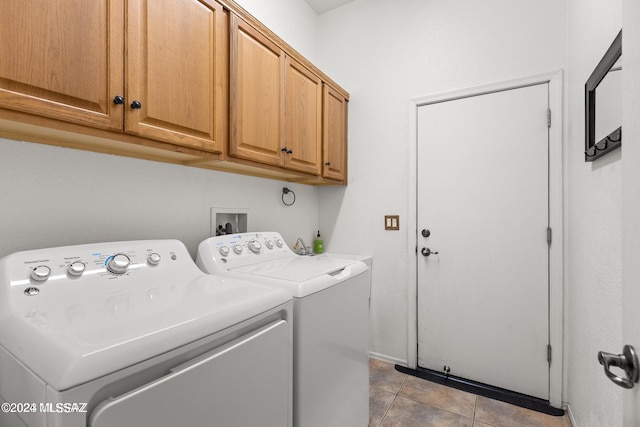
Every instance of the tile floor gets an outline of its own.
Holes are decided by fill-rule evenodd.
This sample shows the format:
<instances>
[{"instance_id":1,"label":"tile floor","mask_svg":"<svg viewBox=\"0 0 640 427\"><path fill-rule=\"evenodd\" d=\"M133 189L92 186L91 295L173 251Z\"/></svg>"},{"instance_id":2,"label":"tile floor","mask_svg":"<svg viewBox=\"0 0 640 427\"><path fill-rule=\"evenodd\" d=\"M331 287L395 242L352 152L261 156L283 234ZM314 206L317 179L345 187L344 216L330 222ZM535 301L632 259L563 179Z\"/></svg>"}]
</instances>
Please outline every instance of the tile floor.
<instances>
[{"instance_id":1,"label":"tile floor","mask_svg":"<svg viewBox=\"0 0 640 427\"><path fill-rule=\"evenodd\" d=\"M560 417L551 416L434 383L396 371L393 364L370 358L370 427L400 427L427 426L448 427L452 426L469 427L572 427L568 416Z\"/></svg>"}]
</instances>

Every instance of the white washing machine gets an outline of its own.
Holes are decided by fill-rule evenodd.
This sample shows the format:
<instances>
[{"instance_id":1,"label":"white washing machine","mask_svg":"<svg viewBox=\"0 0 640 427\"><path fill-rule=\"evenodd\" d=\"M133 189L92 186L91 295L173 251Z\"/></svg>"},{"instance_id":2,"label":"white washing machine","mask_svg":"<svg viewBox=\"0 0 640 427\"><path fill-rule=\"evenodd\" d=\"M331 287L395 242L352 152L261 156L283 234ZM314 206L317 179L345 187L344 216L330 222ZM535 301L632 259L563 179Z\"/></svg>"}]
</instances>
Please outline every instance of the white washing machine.
<instances>
[{"instance_id":1,"label":"white washing machine","mask_svg":"<svg viewBox=\"0 0 640 427\"><path fill-rule=\"evenodd\" d=\"M196 266L184 245L177 240L158 240L80 245L15 253L0 259L0 426L19 427L225 426L264 426L279 427L292 425L292 297L283 290L237 279L204 274Z\"/></svg>"},{"instance_id":2,"label":"white washing machine","mask_svg":"<svg viewBox=\"0 0 640 427\"><path fill-rule=\"evenodd\" d=\"M369 325L369 268L361 261L344 257L320 256L300 256L291 251L277 232L259 232L212 237L202 242L199 247L196 263L206 272L247 279L285 289L293 296L294 306L294 426L299 427L331 426L366 427L369 421L369 382L368 359Z\"/></svg>"}]
</instances>

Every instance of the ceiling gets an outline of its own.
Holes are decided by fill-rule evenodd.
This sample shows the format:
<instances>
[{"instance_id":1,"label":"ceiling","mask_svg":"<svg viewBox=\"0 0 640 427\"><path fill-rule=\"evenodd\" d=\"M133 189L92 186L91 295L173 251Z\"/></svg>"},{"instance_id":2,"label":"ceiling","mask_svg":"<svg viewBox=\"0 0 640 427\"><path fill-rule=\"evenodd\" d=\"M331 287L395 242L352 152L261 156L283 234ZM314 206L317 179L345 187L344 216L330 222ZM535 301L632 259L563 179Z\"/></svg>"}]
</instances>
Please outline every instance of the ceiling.
<instances>
[{"instance_id":1,"label":"ceiling","mask_svg":"<svg viewBox=\"0 0 640 427\"><path fill-rule=\"evenodd\" d=\"M305 0L309 5L317 14L321 14L328 11L339 7L345 4L349 3L354 0Z\"/></svg>"}]
</instances>

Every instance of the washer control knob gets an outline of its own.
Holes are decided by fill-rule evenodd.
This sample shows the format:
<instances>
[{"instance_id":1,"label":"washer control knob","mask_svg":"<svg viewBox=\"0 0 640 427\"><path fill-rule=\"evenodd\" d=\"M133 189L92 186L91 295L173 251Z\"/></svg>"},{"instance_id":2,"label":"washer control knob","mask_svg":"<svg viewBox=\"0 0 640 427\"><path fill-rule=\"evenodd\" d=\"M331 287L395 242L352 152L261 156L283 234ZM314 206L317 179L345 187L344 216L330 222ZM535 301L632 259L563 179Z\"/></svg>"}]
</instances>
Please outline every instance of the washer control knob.
<instances>
[{"instance_id":1,"label":"washer control knob","mask_svg":"<svg viewBox=\"0 0 640 427\"><path fill-rule=\"evenodd\" d=\"M235 244L233 247L234 252L239 255L240 254L242 253L243 249L241 245L239 244Z\"/></svg>"},{"instance_id":2,"label":"washer control knob","mask_svg":"<svg viewBox=\"0 0 640 427\"><path fill-rule=\"evenodd\" d=\"M229 247L225 246L221 246L219 249L219 253L224 257L226 257L229 255L230 251Z\"/></svg>"},{"instance_id":3,"label":"washer control knob","mask_svg":"<svg viewBox=\"0 0 640 427\"><path fill-rule=\"evenodd\" d=\"M262 246L260 242L256 240L253 240L248 243L248 245L249 249L254 253L259 253L262 248Z\"/></svg>"},{"instance_id":4,"label":"washer control knob","mask_svg":"<svg viewBox=\"0 0 640 427\"><path fill-rule=\"evenodd\" d=\"M280 238L276 239L275 243L278 248L281 248L283 246L283 242Z\"/></svg>"},{"instance_id":5,"label":"washer control knob","mask_svg":"<svg viewBox=\"0 0 640 427\"><path fill-rule=\"evenodd\" d=\"M155 266L159 264L161 260L161 256L157 253L152 253L148 255L147 260L148 264L152 266Z\"/></svg>"},{"instance_id":6,"label":"washer control knob","mask_svg":"<svg viewBox=\"0 0 640 427\"><path fill-rule=\"evenodd\" d=\"M268 239L265 242L266 245L268 249L273 249L274 245L273 241Z\"/></svg>"},{"instance_id":7,"label":"washer control knob","mask_svg":"<svg viewBox=\"0 0 640 427\"><path fill-rule=\"evenodd\" d=\"M124 254L120 253L113 256L108 260L107 265L107 270L115 274L122 274L126 272L130 264L130 260L128 256Z\"/></svg>"},{"instance_id":8,"label":"washer control knob","mask_svg":"<svg viewBox=\"0 0 640 427\"><path fill-rule=\"evenodd\" d=\"M81 276L84 272L86 268L86 266L83 262L77 261L76 261L72 263L67 267L67 274L70 276L77 277Z\"/></svg>"},{"instance_id":9,"label":"washer control knob","mask_svg":"<svg viewBox=\"0 0 640 427\"><path fill-rule=\"evenodd\" d=\"M39 294L39 289L36 287L29 287L24 290L24 294L28 296L34 296Z\"/></svg>"},{"instance_id":10,"label":"washer control knob","mask_svg":"<svg viewBox=\"0 0 640 427\"><path fill-rule=\"evenodd\" d=\"M47 266L42 265L35 268L31 271L30 277L34 280L40 282L46 281L49 277L51 273L51 269Z\"/></svg>"}]
</instances>

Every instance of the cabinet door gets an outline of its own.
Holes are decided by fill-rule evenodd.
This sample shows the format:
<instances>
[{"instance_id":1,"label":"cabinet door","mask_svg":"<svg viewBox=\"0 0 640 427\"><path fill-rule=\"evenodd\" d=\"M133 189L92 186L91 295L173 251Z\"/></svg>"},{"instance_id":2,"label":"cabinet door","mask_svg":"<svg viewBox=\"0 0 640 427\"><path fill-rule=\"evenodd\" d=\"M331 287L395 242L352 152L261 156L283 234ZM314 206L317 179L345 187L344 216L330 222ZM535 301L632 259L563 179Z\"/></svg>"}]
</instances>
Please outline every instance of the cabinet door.
<instances>
[{"instance_id":1,"label":"cabinet door","mask_svg":"<svg viewBox=\"0 0 640 427\"><path fill-rule=\"evenodd\" d=\"M3 1L0 16L0 107L105 129L122 129L122 106L114 104L113 100L116 95L122 95L123 85L123 0L45 0Z\"/></svg>"},{"instance_id":2,"label":"cabinet door","mask_svg":"<svg viewBox=\"0 0 640 427\"><path fill-rule=\"evenodd\" d=\"M231 133L230 144L230 154L235 157L273 165L281 166L283 161L283 96L284 52L276 45L237 16L232 15L231 50L230 109L231 113L230 124Z\"/></svg>"},{"instance_id":3,"label":"cabinet door","mask_svg":"<svg viewBox=\"0 0 640 427\"><path fill-rule=\"evenodd\" d=\"M325 84L324 88L323 99L324 108L323 115L323 150L324 156L323 173L323 177L346 182L347 176L347 101L344 96Z\"/></svg>"},{"instance_id":4,"label":"cabinet door","mask_svg":"<svg viewBox=\"0 0 640 427\"><path fill-rule=\"evenodd\" d=\"M285 62L285 134L284 145L288 149L285 155L285 167L302 172L316 175L320 174L322 140L322 82L320 78L309 70L288 56Z\"/></svg>"},{"instance_id":5,"label":"cabinet door","mask_svg":"<svg viewBox=\"0 0 640 427\"><path fill-rule=\"evenodd\" d=\"M128 8L126 73L125 132L149 138L202 149L213 152L222 152L226 138L226 80L228 76L226 61L228 34L228 26L222 6L212 1L200 0L128 0ZM140 102L137 106L132 105L135 101Z\"/></svg>"}]
</instances>

